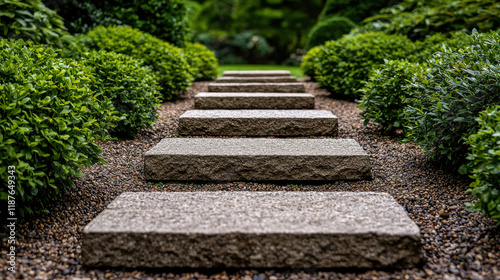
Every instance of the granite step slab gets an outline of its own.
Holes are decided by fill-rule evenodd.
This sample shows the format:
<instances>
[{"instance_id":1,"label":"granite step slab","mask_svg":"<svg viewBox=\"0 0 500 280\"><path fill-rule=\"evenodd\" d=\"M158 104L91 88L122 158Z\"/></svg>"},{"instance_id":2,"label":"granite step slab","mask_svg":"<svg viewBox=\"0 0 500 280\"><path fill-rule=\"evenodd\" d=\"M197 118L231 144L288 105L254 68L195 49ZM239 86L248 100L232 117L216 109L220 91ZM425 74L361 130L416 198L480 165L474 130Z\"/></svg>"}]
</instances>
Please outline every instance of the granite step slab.
<instances>
[{"instance_id":1,"label":"granite step slab","mask_svg":"<svg viewBox=\"0 0 500 280\"><path fill-rule=\"evenodd\" d=\"M212 182L237 181L275 181L290 182L303 181L365 180L372 178L370 160L368 155L354 139L306 139L252 138L166 138L146 153L144 157L144 164L145 180L168 181L208 181Z\"/></svg>"},{"instance_id":2,"label":"granite step slab","mask_svg":"<svg viewBox=\"0 0 500 280\"><path fill-rule=\"evenodd\" d=\"M275 93L305 93L306 91L304 85L301 83L298 82L294 83L212 83L208 84L208 92L252 92Z\"/></svg>"},{"instance_id":3,"label":"granite step slab","mask_svg":"<svg viewBox=\"0 0 500 280\"><path fill-rule=\"evenodd\" d=\"M199 93L195 96L195 109L313 109L315 105L315 100L313 95L306 93L228 93L205 92Z\"/></svg>"},{"instance_id":4,"label":"granite step slab","mask_svg":"<svg viewBox=\"0 0 500 280\"><path fill-rule=\"evenodd\" d=\"M293 76L268 76L264 77L221 77L215 80L216 83L284 83L297 82L297 78Z\"/></svg>"},{"instance_id":5,"label":"granite step slab","mask_svg":"<svg viewBox=\"0 0 500 280\"><path fill-rule=\"evenodd\" d=\"M291 72L287 70L249 70L247 71L224 71L223 74L224 77L259 77L284 76L290 76Z\"/></svg>"},{"instance_id":6,"label":"granite step slab","mask_svg":"<svg viewBox=\"0 0 500 280\"><path fill-rule=\"evenodd\" d=\"M190 110L179 116L179 122L178 131L180 135L189 136L335 136L338 131L338 118L329 111L321 110Z\"/></svg>"},{"instance_id":7,"label":"granite step slab","mask_svg":"<svg viewBox=\"0 0 500 280\"><path fill-rule=\"evenodd\" d=\"M424 259L419 228L409 217L403 208L388 193L351 192L134 192L128 192L122 194L84 228L82 241L83 264L90 267L167 268L187 267L192 268L316 268L383 269L404 269L419 266Z\"/></svg>"}]
</instances>

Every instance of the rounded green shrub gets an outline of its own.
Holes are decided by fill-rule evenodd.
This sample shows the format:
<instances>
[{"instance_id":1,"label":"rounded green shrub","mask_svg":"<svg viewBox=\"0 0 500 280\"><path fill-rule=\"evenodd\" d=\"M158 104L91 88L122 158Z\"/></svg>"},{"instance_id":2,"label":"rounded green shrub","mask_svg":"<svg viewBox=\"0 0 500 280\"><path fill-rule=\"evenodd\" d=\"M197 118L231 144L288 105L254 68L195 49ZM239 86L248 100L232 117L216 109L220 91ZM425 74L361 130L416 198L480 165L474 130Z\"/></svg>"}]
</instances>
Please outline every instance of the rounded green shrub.
<instances>
[{"instance_id":1,"label":"rounded green shrub","mask_svg":"<svg viewBox=\"0 0 500 280\"><path fill-rule=\"evenodd\" d=\"M404 114L404 110L416 89L413 85L417 81L418 77L422 77L426 70L425 66L411 63L405 60L396 60L394 61L386 61L384 65L378 69L375 69L371 74L369 79L360 91L362 95L359 107L363 112L359 115L365 120L363 125L367 125L370 120L381 125L389 132L397 128L402 129L406 126L408 121Z\"/></svg>"},{"instance_id":2,"label":"rounded green shrub","mask_svg":"<svg viewBox=\"0 0 500 280\"><path fill-rule=\"evenodd\" d=\"M190 67L192 76L195 77L195 80L213 80L217 78L218 61L214 53L205 46L199 43L187 43L184 51L186 55L188 63Z\"/></svg>"},{"instance_id":3,"label":"rounded green shrub","mask_svg":"<svg viewBox=\"0 0 500 280\"><path fill-rule=\"evenodd\" d=\"M472 45L458 49L451 49L445 48L443 52L438 52L432 59L428 60L429 72L416 83L418 90L407 108L406 113L409 120L408 131L409 137L429 152L430 159L436 161L445 169L465 172L465 165L468 147L465 142L464 138L477 132L478 126L474 119L479 113L492 105L500 104L500 42L500 35L497 31L487 34L474 33L471 38Z\"/></svg>"},{"instance_id":4,"label":"rounded green shrub","mask_svg":"<svg viewBox=\"0 0 500 280\"><path fill-rule=\"evenodd\" d=\"M127 25L151 34L156 37L180 47L184 46L189 31L187 22L185 1L181 0L101 0L97 1L93 0L59 0L57 4L53 5L56 10L65 20L70 32L83 34L98 26Z\"/></svg>"},{"instance_id":5,"label":"rounded green shrub","mask_svg":"<svg viewBox=\"0 0 500 280\"><path fill-rule=\"evenodd\" d=\"M335 41L330 41L326 43L323 49L324 53L321 58L317 62L318 65L316 74L316 78L320 86L325 87L333 96L346 97L352 99L357 99L360 95L359 89L362 87L364 81L368 80L369 72L383 64L385 59L390 60L402 59L412 53L412 42L404 36L396 35L388 35L382 32L365 32L367 33L349 34Z\"/></svg>"},{"instance_id":6,"label":"rounded green shrub","mask_svg":"<svg viewBox=\"0 0 500 280\"><path fill-rule=\"evenodd\" d=\"M467 142L470 146L470 153L468 157L472 165L472 177L475 181L471 183L469 191L478 199L474 204L466 204L469 210L477 211L500 222L500 105L489 108L482 112L476 120L479 125L478 131L468 137Z\"/></svg>"},{"instance_id":7,"label":"rounded green shrub","mask_svg":"<svg viewBox=\"0 0 500 280\"><path fill-rule=\"evenodd\" d=\"M16 205L21 215L37 213L44 210L45 203L59 196L67 186L73 186L72 177L82 176L81 168L103 161L100 157L101 151L94 141L107 139L107 131L117 119L111 101L104 98L98 99L87 86L92 78L91 69L73 61L65 61L57 57L57 53L52 48L21 41L0 40L0 180L8 183L8 176L15 176ZM6 185L2 183L0 187L0 200L6 200L9 194ZM8 174L9 166L15 167L15 174Z\"/></svg>"},{"instance_id":8,"label":"rounded green shrub","mask_svg":"<svg viewBox=\"0 0 500 280\"><path fill-rule=\"evenodd\" d=\"M31 40L37 43L53 45L61 45L61 37L67 34L63 19L54 11L46 7L41 0L0 0L0 30L3 38Z\"/></svg>"},{"instance_id":9,"label":"rounded green shrub","mask_svg":"<svg viewBox=\"0 0 500 280\"><path fill-rule=\"evenodd\" d=\"M117 136L134 136L141 128L150 128L152 124L156 121L158 114L156 110L160 103L161 89L153 72L142 66L142 61L137 60L125 55L106 52L101 50L83 54L83 63L93 69L93 76L89 84L97 99L101 100L104 99L112 101L117 115L120 119L117 123L117 126L112 129L111 133Z\"/></svg>"},{"instance_id":10,"label":"rounded green shrub","mask_svg":"<svg viewBox=\"0 0 500 280\"><path fill-rule=\"evenodd\" d=\"M309 32L306 45L306 49L310 49L316 46L321 45L326 41L335 40L348 33L354 28L356 27L355 23L346 17L332 16L318 22Z\"/></svg>"},{"instance_id":11,"label":"rounded green shrub","mask_svg":"<svg viewBox=\"0 0 500 280\"><path fill-rule=\"evenodd\" d=\"M78 39L79 44L91 49L125 54L137 59L143 60L146 66L151 67L154 71L162 88L163 100L170 100L178 94L187 90L190 86L193 78L189 71L189 66L182 50L149 34L128 26L118 26L104 27L100 26L95 28L85 35Z\"/></svg>"},{"instance_id":12,"label":"rounded green shrub","mask_svg":"<svg viewBox=\"0 0 500 280\"><path fill-rule=\"evenodd\" d=\"M311 48L304 56L300 67L303 73L311 78L311 80L315 81L315 74L317 67L317 61L320 57L320 53L323 51L322 46L318 46Z\"/></svg>"}]
</instances>

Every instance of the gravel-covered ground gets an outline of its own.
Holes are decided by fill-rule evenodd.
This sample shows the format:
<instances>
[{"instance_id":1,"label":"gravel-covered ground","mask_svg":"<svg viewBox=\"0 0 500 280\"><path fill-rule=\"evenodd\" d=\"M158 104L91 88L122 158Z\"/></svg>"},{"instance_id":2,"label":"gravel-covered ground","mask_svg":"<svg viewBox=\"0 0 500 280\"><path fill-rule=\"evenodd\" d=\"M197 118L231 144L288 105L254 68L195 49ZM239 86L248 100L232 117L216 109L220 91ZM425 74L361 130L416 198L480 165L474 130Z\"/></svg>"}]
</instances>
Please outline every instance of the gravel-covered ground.
<instances>
[{"instance_id":1,"label":"gravel-covered ground","mask_svg":"<svg viewBox=\"0 0 500 280\"><path fill-rule=\"evenodd\" d=\"M464 203L471 200L465 192L468 183L466 178L460 178L444 173L425 161L425 154L413 143L403 143L381 134L380 128L375 125L363 126L355 103L331 99L313 83L306 83L307 90L317 95L316 109L330 110L340 118L339 138L355 138L369 154L373 168L374 181L344 182L335 182L319 185L249 183L238 182L221 184L150 184L143 180L143 154L165 137L176 137L178 115L193 107L193 96L197 91L206 90L206 83L196 83L191 90L177 101L163 104L160 110L160 119L153 129L144 131L133 140L124 140L102 143L103 156L107 163L95 165L85 170L85 177L76 180L76 188L68 190L68 194L61 200L48 207L51 213L41 218L20 222L17 231L18 271L14 278L24 279L155 279L174 278L197 279L246 279L250 280L315 278L328 279L500 279L500 232L496 222L465 210ZM160 270L150 271L138 270L88 269L81 263L81 233L84 227L103 210L119 194L126 191L173 192L198 191L284 191L360 191L389 192L407 210L410 216L421 229L426 259L426 264L421 268L407 270L385 271L275 270L221 270L199 271ZM2 228L2 270L1 279L14 277L6 271L6 227Z\"/></svg>"}]
</instances>

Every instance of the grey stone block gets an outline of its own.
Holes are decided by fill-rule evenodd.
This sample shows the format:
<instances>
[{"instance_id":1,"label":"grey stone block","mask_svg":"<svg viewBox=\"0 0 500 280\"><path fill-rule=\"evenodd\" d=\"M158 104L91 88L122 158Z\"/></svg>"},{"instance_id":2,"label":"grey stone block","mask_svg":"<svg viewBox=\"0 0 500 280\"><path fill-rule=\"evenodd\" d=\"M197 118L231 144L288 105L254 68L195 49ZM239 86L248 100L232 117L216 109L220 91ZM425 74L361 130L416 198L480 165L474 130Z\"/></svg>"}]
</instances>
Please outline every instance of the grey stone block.
<instances>
[{"instance_id":1,"label":"grey stone block","mask_svg":"<svg viewBox=\"0 0 500 280\"><path fill-rule=\"evenodd\" d=\"M251 70L249 71L224 71L223 74L224 77L232 76L233 77L263 77L270 76L268 77L275 76L290 76L291 72L287 70Z\"/></svg>"},{"instance_id":2,"label":"grey stone block","mask_svg":"<svg viewBox=\"0 0 500 280\"><path fill-rule=\"evenodd\" d=\"M280 93L306 93L305 88L302 83L296 82L298 83L214 83L208 84L208 91L211 92L260 92L271 93L275 92Z\"/></svg>"},{"instance_id":3,"label":"grey stone block","mask_svg":"<svg viewBox=\"0 0 500 280\"><path fill-rule=\"evenodd\" d=\"M259 138L165 138L145 154L145 180L184 181L320 181L343 180L358 180L371 179L371 167L368 155L355 140L349 139L281 139Z\"/></svg>"},{"instance_id":4,"label":"grey stone block","mask_svg":"<svg viewBox=\"0 0 500 280\"><path fill-rule=\"evenodd\" d=\"M410 268L420 264L423 260L420 231L404 210L388 193L327 192L216 192L136 193L122 194L84 228L82 252L84 265L94 267L164 268L168 267L217 268L225 267L302 268Z\"/></svg>"},{"instance_id":5,"label":"grey stone block","mask_svg":"<svg viewBox=\"0 0 500 280\"><path fill-rule=\"evenodd\" d=\"M180 116L178 130L181 135L218 136L333 136L337 134L338 130L338 119L330 111L310 110L189 110Z\"/></svg>"},{"instance_id":6,"label":"grey stone block","mask_svg":"<svg viewBox=\"0 0 500 280\"><path fill-rule=\"evenodd\" d=\"M297 78L292 76L275 76L273 77L221 77L219 78L214 82L219 83L284 83L297 82Z\"/></svg>"},{"instance_id":7,"label":"grey stone block","mask_svg":"<svg viewBox=\"0 0 500 280\"><path fill-rule=\"evenodd\" d=\"M315 100L313 95L305 93L301 94L302 93L198 93L195 97L195 108L198 109L313 109L315 105Z\"/></svg>"}]
</instances>

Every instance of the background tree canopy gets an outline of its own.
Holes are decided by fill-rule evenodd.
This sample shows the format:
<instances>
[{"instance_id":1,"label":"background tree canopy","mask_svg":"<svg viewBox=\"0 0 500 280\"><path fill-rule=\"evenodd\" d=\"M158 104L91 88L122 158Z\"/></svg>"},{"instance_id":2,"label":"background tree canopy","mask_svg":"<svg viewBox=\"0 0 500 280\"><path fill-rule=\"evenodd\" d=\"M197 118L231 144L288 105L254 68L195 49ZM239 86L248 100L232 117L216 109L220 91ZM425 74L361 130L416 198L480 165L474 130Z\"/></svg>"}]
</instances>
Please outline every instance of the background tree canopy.
<instances>
[{"instance_id":1,"label":"background tree canopy","mask_svg":"<svg viewBox=\"0 0 500 280\"><path fill-rule=\"evenodd\" d=\"M323 7L325 0L257 0L253 1L233 0L191 0L186 3L193 32L198 40L220 51L218 57L223 59L220 64L230 62L244 62L237 59L242 59L252 63L267 61L282 63L286 62L290 64L298 63L296 50L304 48L309 30L314 26ZM227 57L226 53L236 53L236 57ZM238 54L238 50L247 54Z\"/></svg>"}]
</instances>

